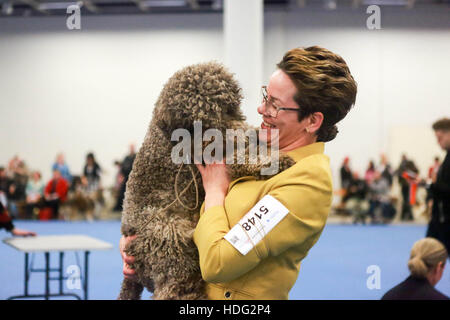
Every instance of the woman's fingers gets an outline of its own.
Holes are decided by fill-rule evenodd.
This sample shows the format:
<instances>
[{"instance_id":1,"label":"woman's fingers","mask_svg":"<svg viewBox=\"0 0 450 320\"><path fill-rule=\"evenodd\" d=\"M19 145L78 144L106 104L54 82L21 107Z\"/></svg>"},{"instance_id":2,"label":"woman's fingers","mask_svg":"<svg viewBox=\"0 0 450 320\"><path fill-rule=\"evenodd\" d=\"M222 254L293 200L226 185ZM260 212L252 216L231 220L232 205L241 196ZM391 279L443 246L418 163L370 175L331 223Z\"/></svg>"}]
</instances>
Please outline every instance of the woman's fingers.
<instances>
[{"instance_id":1,"label":"woman's fingers","mask_svg":"<svg viewBox=\"0 0 450 320\"><path fill-rule=\"evenodd\" d=\"M136 275L135 270L131 269L126 263L124 263L123 268L123 275L128 279L134 279Z\"/></svg>"},{"instance_id":2,"label":"woman's fingers","mask_svg":"<svg viewBox=\"0 0 450 320\"><path fill-rule=\"evenodd\" d=\"M132 256L130 256L125 253L123 255L123 261L128 264L133 264L135 262L135 258Z\"/></svg>"},{"instance_id":3,"label":"woman's fingers","mask_svg":"<svg viewBox=\"0 0 450 320\"><path fill-rule=\"evenodd\" d=\"M132 256L130 256L125 253L125 249L131 241L135 239L137 235L132 235L134 236L122 236L119 243L119 247L123 262L123 274L125 278L132 280L134 280L136 276L135 269L134 271L131 267L130 269L130 264L134 263L136 259Z\"/></svg>"},{"instance_id":4,"label":"woman's fingers","mask_svg":"<svg viewBox=\"0 0 450 320\"><path fill-rule=\"evenodd\" d=\"M132 256L130 256L125 253L125 249L131 241L135 239L136 237L136 235L132 235L134 236L128 236L126 237L122 236L119 245L121 255L124 262L124 263L131 264L135 262L135 258Z\"/></svg>"},{"instance_id":5,"label":"woman's fingers","mask_svg":"<svg viewBox=\"0 0 450 320\"><path fill-rule=\"evenodd\" d=\"M197 168L199 171L201 175L202 179L204 179L205 171L206 171L206 167L205 167L201 164L196 164Z\"/></svg>"}]
</instances>

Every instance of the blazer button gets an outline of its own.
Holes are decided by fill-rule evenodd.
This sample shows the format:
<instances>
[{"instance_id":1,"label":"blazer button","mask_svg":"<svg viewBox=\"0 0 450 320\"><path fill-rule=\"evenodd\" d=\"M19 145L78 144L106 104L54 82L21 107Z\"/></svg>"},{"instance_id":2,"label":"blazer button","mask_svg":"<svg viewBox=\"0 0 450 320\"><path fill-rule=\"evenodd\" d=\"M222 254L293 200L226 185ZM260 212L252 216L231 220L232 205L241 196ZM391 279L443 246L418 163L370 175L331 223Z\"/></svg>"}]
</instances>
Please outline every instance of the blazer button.
<instances>
[{"instance_id":1,"label":"blazer button","mask_svg":"<svg viewBox=\"0 0 450 320\"><path fill-rule=\"evenodd\" d=\"M226 292L225 293L225 298L227 298L227 299L231 297L231 293L228 291Z\"/></svg>"}]
</instances>

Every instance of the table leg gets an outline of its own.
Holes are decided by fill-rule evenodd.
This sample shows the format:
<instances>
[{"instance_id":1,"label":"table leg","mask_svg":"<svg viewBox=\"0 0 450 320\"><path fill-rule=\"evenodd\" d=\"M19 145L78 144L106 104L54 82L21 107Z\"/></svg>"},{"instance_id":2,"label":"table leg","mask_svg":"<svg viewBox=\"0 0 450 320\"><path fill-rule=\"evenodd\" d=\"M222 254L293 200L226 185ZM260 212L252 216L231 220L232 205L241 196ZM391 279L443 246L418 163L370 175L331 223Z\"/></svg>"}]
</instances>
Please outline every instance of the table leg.
<instances>
[{"instance_id":1,"label":"table leg","mask_svg":"<svg viewBox=\"0 0 450 320\"><path fill-rule=\"evenodd\" d=\"M85 256L84 260L85 264L84 269L85 274L84 277L84 286L85 300L88 300L88 257L90 252L89 251L85 251Z\"/></svg>"},{"instance_id":2,"label":"table leg","mask_svg":"<svg viewBox=\"0 0 450 320\"><path fill-rule=\"evenodd\" d=\"M59 293L62 294L63 294L63 260L64 252L60 252L59 255Z\"/></svg>"},{"instance_id":3,"label":"table leg","mask_svg":"<svg viewBox=\"0 0 450 320\"><path fill-rule=\"evenodd\" d=\"M49 273L50 269L49 262L49 252L45 252L45 299L48 300L49 298L50 291L49 288Z\"/></svg>"},{"instance_id":4,"label":"table leg","mask_svg":"<svg viewBox=\"0 0 450 320\"><path fill-rule=\"evenodd\" d=\"M28 267L29 263L28 262L29 258L29 254L27 251L25 254L25 275L24 280L25 278L24 291L24 295L27 296L28 294L28 286L29 276Z\"/></svg>"}]
</instances>

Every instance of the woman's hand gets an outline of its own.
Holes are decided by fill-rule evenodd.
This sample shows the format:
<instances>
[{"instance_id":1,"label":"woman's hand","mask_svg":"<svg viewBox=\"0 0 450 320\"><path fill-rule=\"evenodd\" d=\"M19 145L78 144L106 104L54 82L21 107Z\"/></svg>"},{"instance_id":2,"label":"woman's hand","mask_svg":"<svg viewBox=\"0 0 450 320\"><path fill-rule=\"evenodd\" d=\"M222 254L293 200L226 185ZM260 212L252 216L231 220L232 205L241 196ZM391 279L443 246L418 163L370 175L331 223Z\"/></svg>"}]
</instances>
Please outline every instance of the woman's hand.
<instances>
[{"instance_id":1,"label":"woman's hand","mask_svg":"<svg viewBox=\"0 0 450 320\"><path fill-rule=\"evenodd\" d=\"M124 251L129 242L135 239L137 235L132 235L134 236L122 236L119 243L119 249L122 257L123 263L123 273L125 278L127 279L136 281L137 280L135 272L135 270L130 268L129 264L131 264L135 262L135 258L132 256L127 255Z\"/></svg>"},{"instance_id":2,"label":"woman's hand","mask_svg":"<svg viewBox=\"0 0 450 320\"><path fill-rule=\"evenodd\" d=\"M35 236L38 235L34 232L32 231L25 230L15 228L10 232L15 236L21 236L26 237L31 236Z\"/></svg>"},{"instance_id":3,"label":"woman's hand","mask_svg":"<svg viewBox=\"0 0 450 320\"><path fill-rule=\"evenodd\" d=\"M200 172L202 177L203 185L205 192L205 206L204 210L206 211L208 208L219 205L223 205L225 197L228 191L228 187L231 181L226 167L224 163L214 163L212 164L206 164L206 166L200 165L202 164L197 164L197 167Z\"/></svg>"}]
</instances>

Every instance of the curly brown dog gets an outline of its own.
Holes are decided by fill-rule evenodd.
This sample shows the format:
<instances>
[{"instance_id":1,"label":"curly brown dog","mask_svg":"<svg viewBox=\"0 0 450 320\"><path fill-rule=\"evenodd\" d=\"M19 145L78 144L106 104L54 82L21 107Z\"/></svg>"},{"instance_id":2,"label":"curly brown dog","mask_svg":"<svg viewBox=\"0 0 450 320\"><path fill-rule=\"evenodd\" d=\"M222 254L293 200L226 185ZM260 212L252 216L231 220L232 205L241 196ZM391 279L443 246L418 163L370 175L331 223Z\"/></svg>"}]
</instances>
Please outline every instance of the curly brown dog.
<instances>
[{"instance_id":1,"label":"curly brown dog","mask_svg":"<svg viewBox=\"0 0 450 320\"><path fill-rule=\"evenodd\" d=\"M213 62L187 66L174 74L165 85L156 103L152 119L143 143L136 157L126 188L123 210L121 231L124 236L138 235L124 251L135 258L135 262L131 267L135 269L138 281L134 282L127 279L123 281L119 299L139 299L144 287L153 294L153 299L206 299L203 281L199 267L198 252L192 238L199 216L199 206L204 198L201 176L192 161L186 164L176 164L171 157L172 149L176 143L172 139L173 130L183 128L194 134L194 122L201 121L202 133L211 128L218 129L225 137L226 129L249 129L241 110L240 103L242 98L241 89L232 75L222 65ZM271 161L278 161L279 170L285 170L294 164L293 160L285 155L275 158L269 155L255 164L248 161L248 153L245 154L245 164L228 164L231 178L235 179L242 176L255 176L260 179L268 179L271 175L263 176L260 171ZM248 137L241 134L236 139L244 139L248 147L250 143ZM202 143L203 150L208 143ZM189 154L189 160L193 160L193 156Z\"/></svg>"}]
</instances>

